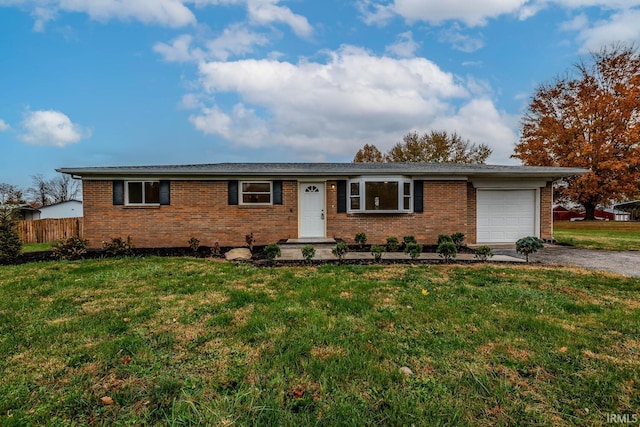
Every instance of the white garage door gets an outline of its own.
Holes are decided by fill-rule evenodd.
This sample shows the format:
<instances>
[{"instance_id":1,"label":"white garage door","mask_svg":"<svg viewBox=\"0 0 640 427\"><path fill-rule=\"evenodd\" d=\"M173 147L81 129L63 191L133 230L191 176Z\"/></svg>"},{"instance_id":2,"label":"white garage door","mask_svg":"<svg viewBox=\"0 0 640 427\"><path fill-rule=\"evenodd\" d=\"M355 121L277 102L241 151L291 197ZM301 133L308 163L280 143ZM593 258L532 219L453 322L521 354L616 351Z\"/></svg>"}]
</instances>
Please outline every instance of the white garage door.
<instances>
[{"instance_id":1,"label":"white garage door","mask_svg":"<svg viewBox=\"0 0 640 427\"><path fill-rule=\"evenodd\" d=\"M500 243L513 242L525 236L535 236L536 190L477 190L477 243Z\"/></svg>"}]
</instances>

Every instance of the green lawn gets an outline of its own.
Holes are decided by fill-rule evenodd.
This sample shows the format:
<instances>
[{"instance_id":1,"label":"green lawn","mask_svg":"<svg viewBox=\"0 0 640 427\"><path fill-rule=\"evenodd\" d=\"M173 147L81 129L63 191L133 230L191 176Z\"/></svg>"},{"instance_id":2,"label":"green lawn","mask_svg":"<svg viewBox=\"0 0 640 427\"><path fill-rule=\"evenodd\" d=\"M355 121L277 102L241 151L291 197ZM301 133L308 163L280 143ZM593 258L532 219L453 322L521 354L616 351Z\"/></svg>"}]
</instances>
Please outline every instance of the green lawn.
<instances>
[{"instance_id":1,"label":"green lawn","mask_svg":"<svg viewBox=\"0 0 640 427\"><path fill-rule=\"evenodd\" d=\"M633 231L609 230L583 230L575 229L559 230L555 229L553 234L555 239L561 244L592 249L615 250L627 250L636 251L640 250L640 232Z\"/></svg>"},{"instance_id":2,"label":"green lawn","mask_svg":"<svg viewBox=\"0 0 640 427\"><path fill-rule=\"evenodd\" d=\"M330 266L299 268L257 268L249 265L183 258L134 258L67 262L45 262L0 268L0 425L192 425L422 425L437 426L604 425L608 414L638 414L640 403L640 280L579 270L518 266ZM414 374L406 377L399 368L409 367Z\"/></svg>"},{"instance_id":3,"label":"green lawn","mask_svg":"<svg viewBox=\"0 0 640 427\"><path fill-rule=\"evenodd\" d=\"M23 244L21 248L21 252L25 253L34 252L38 252L51 250L52 244L53 243L33 243L29 244Z\"/></svg>"}]
</instances>

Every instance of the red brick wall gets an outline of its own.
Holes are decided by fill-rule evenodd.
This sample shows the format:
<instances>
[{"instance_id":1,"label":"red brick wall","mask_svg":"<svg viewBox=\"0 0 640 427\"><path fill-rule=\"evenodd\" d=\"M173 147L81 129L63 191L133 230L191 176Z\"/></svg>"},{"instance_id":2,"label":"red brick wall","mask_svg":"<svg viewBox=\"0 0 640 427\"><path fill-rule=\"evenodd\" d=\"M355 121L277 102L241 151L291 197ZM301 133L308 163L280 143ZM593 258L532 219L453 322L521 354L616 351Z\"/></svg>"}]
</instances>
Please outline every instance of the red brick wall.
<instances>
[{"instance_id":1,"label":"red brick wall","mask_svg":"<svg viewBox=\"0 0 640 427\"><path fill-rule=\"evenodd\" d=\"M361 214L337 213L336 198L336 189L330 186L336 182L329 182L327 186L327 237L340 238L350 243L354 242L355 233L362 232L367 234L368 243L374 244L385 243L387 237L394 236L401 240L403 236L414 235L418 242L426 244L436 244L438 234L451 234L455 232L467 233L467 186L466 181L424 181L424 212L407 214Z\"/></svg>"},{"instance_id":2,"label":"red brick wall","mask_svg":"<svg viewBox=\"0 0 640 427\"><path fill-rule=\"evenodd\" d=\"M200 239L201 245L210 246L217 241L223 246L239 246L245 244L245 235L253 231L258 246L298 236L298 198L296 181L283 181L283 205L263 206L228 206L227 201L227 181L171 181L171 204L157 207L138 207L116 206L112 205L112 181L85 181L83 185L84 213L84 234L91 248L101 247L101 242L116 237L132 236L134 247L186 247L191 236ZM327 237L337 237L351 243L358 232L366 232L370 244L384 243L389 236L401 237L413 234L420 243L436 244L438 234L466 233L468 243L476 241L476 189L465 181L424 181L424 212L407 214L359 214L337 213L337 205L335 181L329 181L326 186L327 226ZM552 204L551 183L541 190L541 238L552 238Z\"/></svg>"},{"instance_id":3,"label":"red brick wall","mask_svg":"<svg viewBox=\"0 0 640 427\"><path fill-rule=\"evenodd\" d=\"M297 224L298 212L297 185L296 181L283 181L283 205L261 206L228 206L227 201L227 181L171 181L170 196L171 204L157 207L133 207L112 205L112 181L85 181L83 183L83 193L85 224L84 237L89 240L90 247L100 247L102 241L107 241L114 237L124 237L131 236L135 247L186 247L191 236L197 238L203 246L211 246L217 241L223 246L245 245L245 234L253 232L257 245L274 243L283 238L297 238Z\"/></svg>"}]
</instances>

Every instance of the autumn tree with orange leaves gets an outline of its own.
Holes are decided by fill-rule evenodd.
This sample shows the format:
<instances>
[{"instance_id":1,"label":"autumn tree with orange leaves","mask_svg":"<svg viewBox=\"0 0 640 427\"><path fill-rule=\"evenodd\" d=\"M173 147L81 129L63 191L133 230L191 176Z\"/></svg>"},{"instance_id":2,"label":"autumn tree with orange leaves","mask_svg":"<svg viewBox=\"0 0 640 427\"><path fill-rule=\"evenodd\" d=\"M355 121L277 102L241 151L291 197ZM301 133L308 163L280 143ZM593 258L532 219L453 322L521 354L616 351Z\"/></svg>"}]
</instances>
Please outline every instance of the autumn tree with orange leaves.
<instances>
[{"instance_id":1,"label":"autumn tree with orange leaves","mask_svg":"<svg viewBox=\"0 0 640 427\"><path fill-rule=\"evenodd\" d=\"M456 133L449 133L445 131L433 131L421 135L414 131L405 135L402 142L398 142L384 155L373 145L367 144L357 152L353 162L421 162L481 164L484 163L492 151L487 145L483 144L478 145L464 139Z\"/></svg>"},{"instance_id":2,"label":"autumn tree with orange leaves","mask_svg":"<svg viewBox=\"0 0 640 427\"><path fill-rule=\"evenodd\" d=\"M589 61L576 64L573 74L557 79L553 83L541 85L536 91L522 120L522 135L512 156L521 160L525 165L579 167L590 170L585 174L562 179L556 186L556 193L560 200L568 200L581 204L585 209L587 219L594 219L595 208L600 204L621 200L638 194L640 175L640 58L636 49L620 43L590 54Z\"/></svg>"}]
</instances>

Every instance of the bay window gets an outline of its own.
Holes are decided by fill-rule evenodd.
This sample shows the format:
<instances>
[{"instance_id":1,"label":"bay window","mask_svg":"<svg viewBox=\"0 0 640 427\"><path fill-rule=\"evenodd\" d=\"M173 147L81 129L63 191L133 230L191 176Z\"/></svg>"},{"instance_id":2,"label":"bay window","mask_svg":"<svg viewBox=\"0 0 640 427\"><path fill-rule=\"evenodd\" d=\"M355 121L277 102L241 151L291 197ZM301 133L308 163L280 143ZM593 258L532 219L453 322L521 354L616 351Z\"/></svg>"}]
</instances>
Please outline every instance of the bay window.
<instances>
[{"instance_id":1,"label":"bay window","mask_svg":"<svg viewBox=\"0 0 640 427\"><path fill-rule=\"evenodd\" d=\"M349 181L348 190L349 212L376 213L402 213L411 212L412 200L412 189L411 180L402 178L370 178L365 177Z\"/></svg>"}]
</instances>

